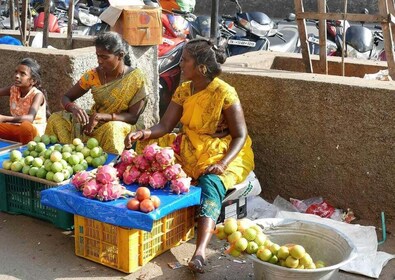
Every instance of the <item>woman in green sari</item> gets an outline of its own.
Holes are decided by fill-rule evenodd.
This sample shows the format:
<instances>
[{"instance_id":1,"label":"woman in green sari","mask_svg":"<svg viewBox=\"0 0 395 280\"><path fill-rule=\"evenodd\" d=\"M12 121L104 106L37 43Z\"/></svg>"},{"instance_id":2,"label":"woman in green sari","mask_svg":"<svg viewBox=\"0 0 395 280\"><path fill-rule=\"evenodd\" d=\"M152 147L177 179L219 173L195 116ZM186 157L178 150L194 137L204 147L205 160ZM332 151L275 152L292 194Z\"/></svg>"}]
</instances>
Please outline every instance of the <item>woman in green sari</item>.
<instances>
[{"instance_id":1,"label":"woman in green sari","mask_svg":"<svg viewBox=\"0 0 395 280\"><path fill-rule=\"evenodd\" d=\"M123 40L120 35L114 32L108 32L98 35L95 41L96 53L99 66L86 72L74 86L62 97L61 102L64 109L71 114L59 112L52 114L47 123L46 134L56 135L61 143L71 143L76 136L74 132L75 127L74 121L81 124L83 135L78 136L84 141L91 137L96 138L105 152L120 154L124 148L124 138L130 132L136 129L135 125L145 107L147 94L145 86L145 77L140 69L130 67L130 58L127 51L127 45ZM90 90L94 100L94 104L90 111L90 115L74 102Z\"/></svg>"}]
</instances>

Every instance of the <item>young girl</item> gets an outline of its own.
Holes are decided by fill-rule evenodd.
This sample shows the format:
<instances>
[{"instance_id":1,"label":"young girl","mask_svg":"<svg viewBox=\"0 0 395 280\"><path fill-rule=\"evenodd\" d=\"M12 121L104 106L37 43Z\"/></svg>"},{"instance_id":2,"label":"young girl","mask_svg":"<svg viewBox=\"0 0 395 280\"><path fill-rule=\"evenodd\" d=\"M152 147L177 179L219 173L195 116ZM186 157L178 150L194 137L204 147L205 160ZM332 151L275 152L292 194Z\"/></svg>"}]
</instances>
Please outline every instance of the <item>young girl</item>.
<instances>
[{"instance_id":1,"label":"young girl","mask_svg":"<svg viewBox=\"0 0 395 280\"><path fill-rule=\"evenodd\" d=\"M11 116L0 115L0 138L25 144L32 140L35 136L44 134L46 122L46 100L43 91L39 89L41 82L41 75L40 66L34 59L28 58L23 58L15 69L14 78L14 85L0 89L0 96L10 96L10 112Z\"/></svg>"}]
</instances>

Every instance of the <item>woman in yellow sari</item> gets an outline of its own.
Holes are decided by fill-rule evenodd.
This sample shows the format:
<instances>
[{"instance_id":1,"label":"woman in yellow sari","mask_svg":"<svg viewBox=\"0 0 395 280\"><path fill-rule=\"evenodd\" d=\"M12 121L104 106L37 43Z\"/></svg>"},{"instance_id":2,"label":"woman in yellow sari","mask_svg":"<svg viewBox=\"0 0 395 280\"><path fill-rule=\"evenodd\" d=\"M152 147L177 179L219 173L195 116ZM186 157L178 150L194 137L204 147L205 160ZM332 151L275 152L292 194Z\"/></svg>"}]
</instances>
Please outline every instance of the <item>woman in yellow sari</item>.
<instances>
[{"instance_id":1,"label":"woman in yellow sari","mask_svg":"<svg viewBox=\"0 0 395 280\"><path fill-rule=\"evenodd\" d=\"M187 43L184 49L180 66L186 80L176 91L166 112L158 124L148 129L131 133L125 138L125 146L129 147L137 140L144 140L136 144L138 150L148 142L157 142L162 146L172 146L185 172L195 180L202 189L201 204L198 222L196 249L192 258L189 263L189 268L195 272L204 273L203 267L206 257L205 252L220 212L223 200L228 189L245 180L250 171L254 169L254 158L250 138L248 134L242 108L235 89L217 77L221 72L220 64L226 60L225 53L205 39L196 39ZM176 136L171 133L180 120L182 127L182 132Z\"/></svg>"},{"instance_id":2,"label":"woman in yellow sari","mask_svg":"<svg viewBox=\"0 0 395 280\"><path fill-rule=\"evenodd\" d=\"M99 35L95 41L96 53L99 66L86 72L81 78L61 99L61 103L65 110L71 113L59 112L52 114L47 123L46 134L56 135L61 143L72 143L73 138L79 136L84 141L91 137L96 138L104 151L119 154L124 148L123 140L128 133L135 130L135 125L140 115L144 110L146 101L145 80L142 70L130 68L130 58L127 51L127 45L118 33L108 32ZM94 101L90 114L73 102L84 94L91 90ZM81 124L83 135L75 135L74 131L75 127L74 121Z\"/></svg>"}]
</instances>

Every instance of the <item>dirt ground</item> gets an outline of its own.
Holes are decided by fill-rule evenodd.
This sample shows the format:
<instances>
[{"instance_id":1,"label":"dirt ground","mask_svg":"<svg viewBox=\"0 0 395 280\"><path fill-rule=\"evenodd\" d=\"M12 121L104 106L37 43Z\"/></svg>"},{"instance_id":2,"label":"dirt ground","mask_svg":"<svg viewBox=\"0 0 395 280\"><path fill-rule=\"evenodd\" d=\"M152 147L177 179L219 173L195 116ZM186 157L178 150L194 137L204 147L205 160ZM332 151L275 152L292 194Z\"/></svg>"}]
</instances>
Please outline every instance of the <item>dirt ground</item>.
<instances>
[{"instance_id":1,"label":"dirt ground","mask_svg":"<svg viewBox=\"0 0 395 280\"><path fill-rule=\"evenodd\" d=\"M12 279L41 280L54 279L61 280L71 279L75 280L82 279L86 280L93 279L137 279L141 280L154 279L162 280L167 279L205 279L209 280L220 279L234 280L247 279L254 279L252 260L238 261L223 254L223 242L213 238L209 246L208 259L206 267L206 273L201 275L194 275L185 266L193 252L195 238L157 257L135 273L127 274L121 272L76 256L74 252L74 237L72 231L63 231L55 227L50 223L21 215L11 215L0 212L0 280L7 280ZM385 266L379 279L388 280L395 280L395 260L392 260ZM379 250L395 254L395 233L388 232L387 239ZM347 273L340 273L340 280L360 280L369 278ZM182 266L177 269L171 269L168 263L179 262Z\"/></svg>"}]
</instances>

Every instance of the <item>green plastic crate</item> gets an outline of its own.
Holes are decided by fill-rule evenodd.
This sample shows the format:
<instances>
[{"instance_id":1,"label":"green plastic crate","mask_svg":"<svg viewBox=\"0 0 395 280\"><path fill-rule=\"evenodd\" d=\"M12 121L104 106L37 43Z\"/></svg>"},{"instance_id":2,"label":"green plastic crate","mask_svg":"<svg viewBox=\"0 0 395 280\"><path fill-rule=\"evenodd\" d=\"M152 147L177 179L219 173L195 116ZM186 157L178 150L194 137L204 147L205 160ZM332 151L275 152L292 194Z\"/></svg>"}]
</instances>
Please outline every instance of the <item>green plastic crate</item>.
<instances>
[{"instance_id":1,"label":"green plastic crate","mask_svg":"<svg viewBox=\"0 0 395 280\"><path fill-rule=\"evenodd\" d=\"M57 227L68 230L73 229L74 219L74 215L69 213L42 205L40 199L40 194L42 190L54 187L53 185L49 185L19 177L0 173L0 211L6 212L12 214L23 214L52 222Z\"/></svg>"}]
</instances>

